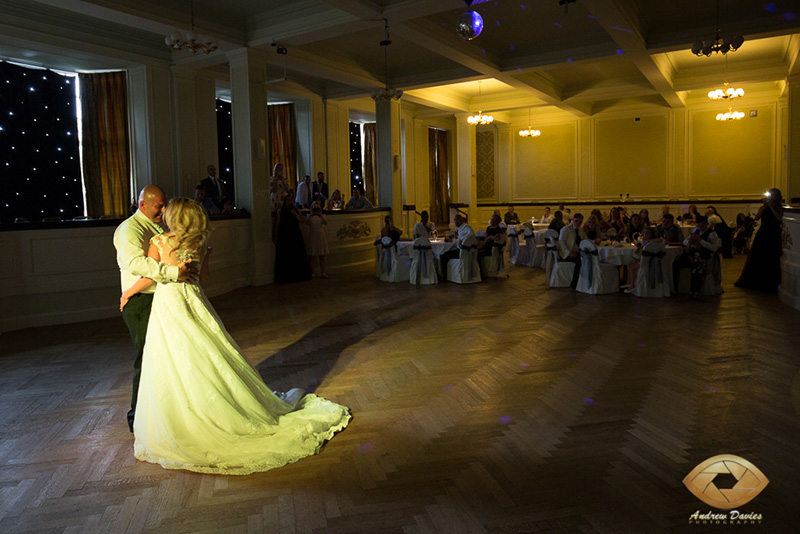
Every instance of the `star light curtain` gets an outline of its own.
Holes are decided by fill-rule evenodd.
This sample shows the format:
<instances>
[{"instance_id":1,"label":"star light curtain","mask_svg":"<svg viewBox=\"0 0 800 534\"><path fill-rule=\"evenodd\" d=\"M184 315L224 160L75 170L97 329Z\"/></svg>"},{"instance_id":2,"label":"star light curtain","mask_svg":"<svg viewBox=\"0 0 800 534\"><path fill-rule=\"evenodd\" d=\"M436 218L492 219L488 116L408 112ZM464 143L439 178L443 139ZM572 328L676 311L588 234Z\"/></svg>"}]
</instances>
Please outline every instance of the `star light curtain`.
<instances>
[{"instance_id":1,"label":"star light curtain","mask_svg":"<svg viewBox=\"0 0 800 534\"><path fill-rule=\"evenodd\" d=\"M235 191L234 176L234 161L232 135L232 126L231 103L220 99L216 99L217 134L218 146L218 158L219 164L218 175L227 185L229 191Z\"/></svg>"},{"instance_id":2,"label":"star light curtain","mask_svg":"<svg viewBox=\"0 0 800 534\"><path fill-rule=\"evenodd\" d=\"M4 194L0 201L0 223L11 223L18 219L39 221L46 217L59 217L69 219L84 215L84 202L80 163L76 95L76 78L47 70L27 68L0 61L0 170Z\"/></svg>"}]
</instances>

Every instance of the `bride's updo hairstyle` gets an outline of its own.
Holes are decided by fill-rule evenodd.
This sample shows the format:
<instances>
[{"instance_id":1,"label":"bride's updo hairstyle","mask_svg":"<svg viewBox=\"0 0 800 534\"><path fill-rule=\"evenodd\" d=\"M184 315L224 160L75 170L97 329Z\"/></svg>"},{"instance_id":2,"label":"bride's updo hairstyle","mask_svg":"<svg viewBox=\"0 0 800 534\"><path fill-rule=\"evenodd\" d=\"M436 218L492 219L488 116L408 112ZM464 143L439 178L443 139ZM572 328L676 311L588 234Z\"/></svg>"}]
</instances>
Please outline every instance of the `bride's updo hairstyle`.
<instances>
[{"instance_id":1,"label":"bride's updo hairstyle","mask_svg":"<svg viewBox=\"0 0 800 534\"><path fill-rule=\"evenodd\" d=\"M184 252L188 254L194 254L204 246L210 231L208 217L204 208L192 199L186 198L171 199L164 211L164 220L178 243L175 252Z\"/></svg>"}]
</instances>

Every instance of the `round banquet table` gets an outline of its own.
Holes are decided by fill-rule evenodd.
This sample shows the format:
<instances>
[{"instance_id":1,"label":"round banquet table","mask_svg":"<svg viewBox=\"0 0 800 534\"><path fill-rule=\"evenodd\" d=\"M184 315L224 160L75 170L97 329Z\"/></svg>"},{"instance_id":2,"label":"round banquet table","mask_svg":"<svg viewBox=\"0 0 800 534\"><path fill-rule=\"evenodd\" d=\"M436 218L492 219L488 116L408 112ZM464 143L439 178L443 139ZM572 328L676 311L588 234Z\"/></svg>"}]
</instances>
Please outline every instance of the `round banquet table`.
<instances>
[{"instance_id":1,"label":"round banquet table","mask_svg":"<svg viewBox=\"0 0 800 534\"><path fill-rule=\"evenodd\" d=\"M622 266L630 264L636 260L635 256L637 249L635 246L627 245L622 245L617 247L607 246L601 246L597 247L599 260L604 263ZM666 258L671 266L673 261L679 257L683 251L683 247L679 246L666 246Z\"/></svg>"},{"instance_id":2,"label":"round banquet table","mask_svg":"<svg viewBox=\"0 0 800 534\"><path fill-rule=\"evenodd\" d=\"M443 240L431 240L432 251L434 255L434 257L438 259L444 253L454 249L458 246L455 241L447 242ZM397 241L397 252L398 256L405 256L409 257L412 256L413 250L413 241Z\"/></svg>"}]
</instances>

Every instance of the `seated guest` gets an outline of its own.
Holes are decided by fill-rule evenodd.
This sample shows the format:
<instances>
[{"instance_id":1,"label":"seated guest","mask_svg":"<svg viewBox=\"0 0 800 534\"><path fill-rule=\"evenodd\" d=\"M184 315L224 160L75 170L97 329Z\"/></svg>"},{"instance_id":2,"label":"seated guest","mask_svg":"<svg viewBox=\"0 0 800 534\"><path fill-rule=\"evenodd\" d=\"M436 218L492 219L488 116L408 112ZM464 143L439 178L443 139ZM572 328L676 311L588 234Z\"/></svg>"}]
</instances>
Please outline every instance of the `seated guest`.
<instances>
[{"instance_id":1,"label":"seated guest","mask_svg":"<svg viewBox=\"0 0 800 534\"><path fill-rule=\"evenodd\" d=\"M640 216L642 220L642 223L646 226L650 226L651 224L649 216L649 212L646 208L642 208L639 213Z\"/></svg>"},{"instance_id":2,"label":"seated guest","mask_svg":"<svg viewBox=\"0 0 800 534\"><path fill-rule=\"evenodd\" d=\"M328 200L327 207L328 210L342 210L344 207L344 202L343 202L340 190L337 189L333 191L330 199Z\"/></svg>"},{"instance_id":3,"label":"seated guest","mask_svg":"<svg viewBox=\"0 0 800 534\"><path fill-rule=\"evenodd\" d=\"M719 237L709 225L707 216L697 215L695 219L697 225L694 231L684 241L685 253L673 263L673 275L677 285L678 276L680 268L689 266L691 270L691 282L690 286L692 296L698 296L704 280L710 269L713 256L720 248L721 244Z\"/></svg>"},{"instance_id":4,"label":"seated guest","mask_svg":"<svg viewBox=\"0 0 800 534\"><path fill-rule=\"evenodd\" d=\"M624 224L626 227L630 222L630 218L628 214L627 207L628 206L620 206L619 208L621 217Z\"/></svg>"},{"instance_id":5,"label":"seated guest","mask_svg":"<svg viewBox=\"0 0 800 534\"><path fill-rule=\"evenodd\" d=\"M562 212L559 210L557 210L552 217L552 219L549 224L548 229L553 229L559 232L565 225Z\"/></svg>"},{"instance_id":6,"label":"seated guest","mask_svg":"<svg viewBox=\"0 0 800 534\"><path fill-rule=\"evenodd\" d=\"M364 209L373 207L369 200L362 196L360 189L354 187L352 194L353 195L350 200L346 203L345 209L349 210L354 209Z\"/></svg>"},{"instance_id":7,"label":"seated guest","mask_svg":"<svg viewBox=\"0 0 800 534\"><path fill-rule=\"evenodd\" d=\"M683 234L680 228L674 224L674 216L668 212L663 214L662 219L662 223L657 227L658 233L667 243L681 243L683 240Z\"/></svg>"},{"instance_id":8,"label":"seated guest","mask_svg":"<svg viewBox=\"0 0 800 534\"><path fill-rule=\"evenodd\" d=\"M310 209L310 206L313 201L313 192L310 175L306 175L303 181L298 185L295 200L295 204L298 209Z\"/></svg>"},{"instance_id":9,"label":"seated guest","mask_svg":"<svg viewBox=\"0 0 800 534\"><path fill-rule=\"evenodd\" d=\"M381 237L388 237L392 240L392 245L396 245L396 244L403 232L401 229L396 228L394 224L391 216L387 215L384 219L385 223L381 231Z\"/></svg>"},{"instance_id":10,"label":"seated guest","mask_svg":"<svg viewBox=\"0 0 800 534\"><path fill-rule=\"evenodd\" d=\"M488 222L489 223L486 224L491 225L491 221L494 216L500 217L501 222L501 226L506 227L506 224L504 223L499 209L495 209L492 216Z\"/></svg>"},{"instance_id":11,"label":"seated guest","mask_svg":"<svg viewBox=\"0 0 800 534\"><path fill-rule=\"evenodd\" d=\"M206 196L206 190L203 185L198 185L195 189L194 198L195 202L199 204L206 210L208 214L219 214L219 210L212 200Z\"/></svg>"},{"instance_id":12,"label":"seated guest","mask_svg":"<svg viewBox=\"0 0 800 534\"><path fill-rule=\"evenodd\" d=\"M430 234L434 227L433 223L429 223L429 215L427 211L422 211L420 214L421 222L416 223L413 230L414 234L414 238L423 237L430 240Z\"/></svg>"},{"instance_id":13,"label":"seated guest","mask_svg":"<svg viewBox=\"0 0 800 534\"><path fill-rule=\"evenodd\" d=\"M571 208L565 208L562 210L563 217L565 224L570 224L572 220Z\"/></svg>"},{"instance_id":14,"label":"seated guest","mask_svg":"<svg viewBox=\"0 0 800 534\"><path fill-rule=\"evenodd\" d=\"M662 206L661 216L660 220L664 221L663 220L664 216L670 214L670 207L668 204L664 204L666 205Z\"/></svg>"},{"instance_id":15,"label":"seated guest","mask_svg":"<svg viewBox=\"0 0 800 534\"><path fill-rule=\"evenodd\" d=\"M576 288L580 273L581 261L579 249L579 243L587 237L581 228L583 220L582 214L576 213L573 218L571 224L562 228L559 235L558 246L558 253L560 260L575 263L573 278L571 282L571 288Z\"/></svg>"},{"instance_id":16,"label":"seated guest","mask_svg":"<svg viewBox=\"0 0 800 534\"><path fill-rule=\"evenodd\" d=\"M597 219L596 215L591 214L587 219L583 229L587 239L593 241L596 245L600 243L603 237L603 233L600 229L599 221Z\"/></svg>"},{"instance_id":17,"label":"seated guest","mask_svg":"<svg viewBox=\"0 0 800 534\"><path fill-rule=\"evenodd\" d=\"M638 214L633 214L630 220L630 224L627 226L626 237L631 242L636 241L635 234L639 234L640 237L644 230L645 226L640 215Z\"/></svg>"},{"instance_id":18,"label":"seated guest","mask_svg":"<svg viewBox=\"0 0 800 534\"><path fill-rule=\"evenodd\" d=\"M617 207L613 207L610 211L610 218L609 223L611 228L615 229L617 236L621 237L625 232L626 226L621 216L621 210Z\"/></svg>"},{"instance_id":19,"label":"seated guest","mask_svg":"<svg viewBox=\"0 0 800 534\"><path fill-rule=\"evenodd\" d=\"M540 223L546 224L550 224L553 220L554 218L552 214L551 213L551 209L549 206L544 208L544 212L540 221Z\"/></svg>"},{"instance_id":20,"label":"seated guest","mask_svg":"<svg viewBox=\"0 0 800 534\"><path fill-rule=\"evenodd\" d=\"M690 204L688 207L688 212L683 215L682 219L683 221L694 222L697 216L699 216L699 212L698 212L695 204Z\"/></svg>"},{"instance_id":21,"label":"seated guest","mask_svg":"<svg viewBox=\"0 0 800 534\"><path fill-rule=\"evenodd\" d=\"M627 284L625 287L625 293L631 293L635 285L637 275L641 265L642 250L647 244L655 242L663 242L663 241L656 228L648 226L644 228L642 240L643 240L642 244L637 246L636 255L635 253L636 260L626 266L627 272Z\"/></svg>"},{"instance_id":22,"label":"seated guest","mask_svg":"<svg viewBox=\"0 0 800 534\"><path fill-rule=\"evenodd\" d=\"M495 243L500 244L506 241L505 229L500 226L501 220L499 215L495 213L492 217L486 231L486 237L483 245L478 253L480 265L480 259L484 256L491 256L493 247Z\"/></svg>"},{"instance_id":23,"label":"seated guest","mask_svg":"<svg viewBox=\"0 0 800 534\"><path fill-rule=\"evenodd\" d=\"M591 211L591 215L595 216L598 223L599 228L604 234L611 226L609 222L605 218L601 210L596 208Z\"/></svg>"},{"instance_id":24,"label":"seated guest","mask_svg":"<svg viewBox=\"0 0 800 534\"><path fill-rule=\"evenodd\" d=\"M447 269L447 263L451 260L459 258L461 248L464 242L467 238L475 235L474 231L466 222L466 218L459 213L455 215L454 221L456 226L457 235L456 240L457 248L444 253L440 257L441 275L446 277Z\"/></svg>"},{"instance_id":25,"label":"seated guest","mask_svg":"<svg viewBox=\"0 0 800 534\"><path fill-rule=\"evenodd\" d=\"M519 224L520 220L518 214L514 210L514 206L509 204L507 211L504 216L504 221L506 225Z\"/></svg>"}]
</instances>

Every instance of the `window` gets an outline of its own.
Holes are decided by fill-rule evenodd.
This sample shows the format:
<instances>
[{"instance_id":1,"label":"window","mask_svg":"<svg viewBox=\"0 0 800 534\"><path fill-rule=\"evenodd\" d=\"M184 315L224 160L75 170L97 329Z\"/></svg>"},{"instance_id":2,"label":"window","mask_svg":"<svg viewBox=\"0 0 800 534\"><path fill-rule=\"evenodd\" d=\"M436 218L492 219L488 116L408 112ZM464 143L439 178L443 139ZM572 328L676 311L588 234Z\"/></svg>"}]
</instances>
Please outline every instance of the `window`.
<instances>
[{"instance_id":1,"label":"window","mask_svg":"<svg viewBox=\"0 0 800 534\"><path fill-rule=\"evenodd\" d=\"M232 194L235 190L234 181L234 162L232 132L231 102L220 99L216 99L216 108L218 151L218 159L219 163L218 176L227 184L227 188Z\"/></svg>"},{"instance_id":2,"label":"window","mask_svg":"<svg viewBox=\"0 0 800 534\"><path fill-rule=\"evenodd\" d=\"M27 68L6 62L0 62L0 170L5 194L0 204L0 223L8 223L20 219L39 221L46 217L74 218L85 215L79 147L77 90L77 77L42 69Z\"/></svg>"}]
</instances>

